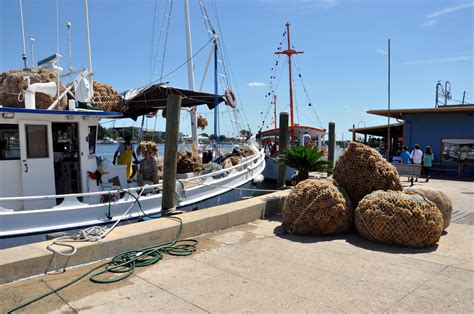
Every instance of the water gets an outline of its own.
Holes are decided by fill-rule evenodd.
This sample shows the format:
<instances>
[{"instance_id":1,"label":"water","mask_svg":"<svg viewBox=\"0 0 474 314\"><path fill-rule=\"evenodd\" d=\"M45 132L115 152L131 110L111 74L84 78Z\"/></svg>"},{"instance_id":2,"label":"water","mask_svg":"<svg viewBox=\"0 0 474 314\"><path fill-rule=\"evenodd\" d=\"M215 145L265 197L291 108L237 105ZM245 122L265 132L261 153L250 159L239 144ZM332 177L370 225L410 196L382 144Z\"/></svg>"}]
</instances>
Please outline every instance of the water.
<instances>
[{"instance_id":1,"label":"water","mask_svg":"<svg viewBox=\"0 0 474 314\"><path fill-rule=\"evenodd\" d=\"M97 144L97 150L96 152L97 156L108 159L108 160L112 161L116 150L119 144ZM231 152L235 144L222 144L220 150L223 154ZM159 149L158 156L163 156L164 152L165 144L157 144ZM191 144L185 144L186 150L191 151ZM182 144L179 144L178 151L182 151ZM134 150L136 150L138 144L134 144Z\"/></svg>"}]
</instances>

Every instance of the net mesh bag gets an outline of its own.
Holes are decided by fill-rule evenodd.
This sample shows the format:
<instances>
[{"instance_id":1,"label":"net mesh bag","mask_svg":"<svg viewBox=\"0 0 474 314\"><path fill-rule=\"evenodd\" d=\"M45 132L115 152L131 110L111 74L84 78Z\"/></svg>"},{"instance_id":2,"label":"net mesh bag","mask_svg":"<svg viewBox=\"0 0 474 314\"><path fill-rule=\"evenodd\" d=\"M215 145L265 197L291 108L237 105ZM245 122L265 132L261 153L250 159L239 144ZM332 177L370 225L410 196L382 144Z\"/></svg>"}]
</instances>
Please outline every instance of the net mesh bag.
<instances>
[{"instance_id":1,"label":"net mesh bag","mask_svg":"<svg viewBox=\"0 0 474 314\"><path fill-rule=\"evenodd\" d=\"M445 193L440 190L431 189L427 188L413 187L407 187L403 190L408 193L416 193L421 195L425 197L434 203L441 212L443 216L444 226L444 230L450 225L451 219L453 209L451 200Z\"/></svg>"},{"instance_id":2,"label":"net mesh bag","mask_svg":"<svg viewBox=\"0 0 474 314\"><path fill-rule=\"evenodd\" d=\"M187 173L199 171L203 170L203 168L202 161L200 156L197 152L191 151L186 151L182 152L178 152L177 159L177 173Z\"/></svg>"},{"instance_id":3,"label":"net mesh bag","mask_svg":"<svg viewBox=\"0 0 474 314\"><path fill-rule=\"evenodd\" d=\"M116 112L125 112L127 108L123 103L122 99L122 95L117 92L113 87L104 83L96 82L98 81L93 81L93 88L94 96L93 94L92 104L97 107L107 112L115 111Z\"/></svg>"},{"instance_id":4,"label":"net mesh bag","mask_svg":"<svg viewBox=\"0 0 474 314\"><path fill-rule=\"evenodd\" d=\"M6 107L24 108L25 107L23 95L19 97L20 92L24 91L28 87L27 82L22 78L26 76L30 77L30 84L55 82L57 86L57 76L56 72L43 68L34 68L32 69L28 69L16 71L17 70L11 70L3 72L0 76L0 104ZM36 91L35 96L35 106L39 109L47 109L54 101L57 97L51 97L45 94ZM67 97L63 97L58 105L59 109L65 108L67 104ZM65 89L61 85L60 90L61 94Z\"/></svg>"},{"instance_id":5,"label":"net mesh bag","mask_svg":"<svg viewBox=\"0 0 474 314\"><path fill-rule=\"evenodd\" d=\"M418 194L409 194L398 191L376 191L362 198L355 210L355 222L356 228L360 235L368 239L383 243L396 245L405 247L418 248L428 247L434 245L439 239L443 230L443 218L441 213L433 202Z\"/></svg>"},{"instance_id":6,"label":"net mesh bag","mask_svg":"<svg viewBox=\"0 0 474 314\"><path fill-rule=\"evenodd\" d=\"M330 235L345 232L351 227L353 219L353 210L350 200L345 194L342 188L336 186L333 181L308 179L301 182L293 188L286 200L285 205L282 211L282 226L289 234L308 235Z\"/></svg>"},{"instance_id":7,"label":"net mesh bag","mask_svg":"<svg viewBox=\"0 0 474 314\"><path fill-rule=\"evenodd\" d=\"M348 146L336 160L333 172L333 177L339 185L343 187L349 196L355 207L358 203L365 195L377 190L392 190L401 191L402 187L400 182L399 175L395 167L389 163L375 150L362 143L354 142L350 142Z\"/></svg>"}]
</instances>

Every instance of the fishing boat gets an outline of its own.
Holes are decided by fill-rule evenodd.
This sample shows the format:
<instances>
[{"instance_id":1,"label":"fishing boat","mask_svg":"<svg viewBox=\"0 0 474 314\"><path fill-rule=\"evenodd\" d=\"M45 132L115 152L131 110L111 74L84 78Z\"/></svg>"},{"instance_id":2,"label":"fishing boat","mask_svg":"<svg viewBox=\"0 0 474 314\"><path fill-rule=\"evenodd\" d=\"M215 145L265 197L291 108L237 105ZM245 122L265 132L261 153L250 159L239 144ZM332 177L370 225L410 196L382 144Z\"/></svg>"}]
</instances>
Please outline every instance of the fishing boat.
<instances>
[{"instance_id":1,"label":"fishing boat","mask_svg":"<svg viewBox=\"0 0 474 314\"><path fill-rule=\"evenodd\" d=\"M289 101L290 125L288 129L289 140L288 147L295 145L303 145L315 147L321 150L325 149L323 142L326 130L321 127L310 126L295 124L293 88L292 55L302 54L304 52L293 50L290 37L290 24L286 23L286 28L283 37L285 37L287 44L287 49L282 50L282 45L285 40L283 40L275 53L277 56L284 55L288 56L289 82ZM266 179L273 180L277 180L279 163L278 159L279 135L280 131L277 127L277 96L272 81L268 84L271 90L264 96L269 100L261 114L266 114L262 119L262 123L260 131L257 135L258 141L264 149L266 156L266 164L263 174ZM273 106L273 121L272 119L273 128L262 131L265 124L266 117L270 111ZM291 177L296 174L296 170L290 167L286 167L285 181L290 181ZM276 79L277 68L279 61L277 57L272 72L271 79ZM313 108L303 83L303 88L309 102L308 107ZM317 113L313 110L312 114L316 117L321 125ZM302 82L302 76L300 72L298 75Z\"/></svg>"},{"instance_id":2,"label":"fishing boat","mask_svg":"<svg viewBox=\"0 0 474 314\"><path fill-rule=\"evenodd\" d=\"M126 108L125 112L104 111L94 108L94 88L92 74L90 47L88 42L89 58L89 67L68 87L56 82L30 83L30 77L48 69L60 75L60 70L56 67L59 56L55 54L37 68L27 68L25 59L25 76L26 88L19 91L23 98L21 107L12 107L7 103L0 104L0 173L0 249L25 243L44 240L46 234L61 231L75 231L90 226L111 224L119 220L125 221L136 220L149 215L159 217L162 211L162 183L137 186L137 182L128 180L124 165L114 165L101 159L97 154L97 136L100 119L116 119L138 116L167 108L166 95L182 95L182 107L191 109L198 105L206 105L212 109L225 101L225 95L212 94L175 88L161 84L152 84L124 92L120 104ZM254 181L260 177L265 165L264 153L253 137L249 142L235 148L233 162L221 163L229 157L218 153L218 143L212 143L215 150L209 168L179 176L176 183L177 209L188 211L205 208L238 200L250 194ZM37 93L51 96L51 104L45 108L38 108ZM85 0L86 14L86 30L88 34L87 0ZM60 109L59 103L67 101L67 106ZM217 38L212 49L217 50ZM58 85L62 92L58 94Z\"/></svg>"}]
</instances>

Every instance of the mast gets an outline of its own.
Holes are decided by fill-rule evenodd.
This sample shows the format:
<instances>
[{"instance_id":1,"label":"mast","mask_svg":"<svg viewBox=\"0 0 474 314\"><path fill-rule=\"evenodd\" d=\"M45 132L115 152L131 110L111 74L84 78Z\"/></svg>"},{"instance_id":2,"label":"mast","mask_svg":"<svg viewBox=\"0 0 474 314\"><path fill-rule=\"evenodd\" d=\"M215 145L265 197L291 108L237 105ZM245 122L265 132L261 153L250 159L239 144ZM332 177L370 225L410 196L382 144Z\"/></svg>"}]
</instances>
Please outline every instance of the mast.
<instances>
[{"instance_id":1,"label":"mast","mask_svg":"<svg viewBox=\"0 0 474 314\"><path fill-rule=\"evenodd\" d=\"M192 50L191 35L190 24L189 9L189 5L188 0L184 0L185 21L186 39L187 57L188 63L187 61L188 71L188 81L189 89L193 91L195 90L194 73L193 69ZM197 124L196 107L192 107L190 111L191 124L192 136L192 143L197 147L198 142L197 129Z\"/></svg>"},{"instance_id":2,"label":"mast","mask_svg":"<svg viewBox=\"0 0 474 314\"><path fill-rule=\"evenodd\" d=\"M84 0L85 8L85 12L86 32L87 43L88 57L88 65L90 92L90 98L89 102L91 102L94 94L93 91L93 82L92 78L93 74L92 64L91 57L90 36L89 27L88 4L88 0Z\"/></svg>"},{"instance_id":3,"label":"mast","mask_svg":"<svg viewBox=\"0 0 474 314\"><path fill-rule=\"evenodd\" d=\"M25 39L24 24L23 13L22 4L22 0L19 0L20 16L21 20L21 24L22 38L23 50L22 57L24 65L24 68L28 67L27 66L26 59L27 61L26 46Z\"/></svg>"},{"instance_id":4,"label":"mast","mask_svg":"<svg viewBox=\"0 0 474 314\"><path fill-rule=\"evenodd\" d=\"M286 28L288 48L287 50L279 52L275 52L275 54L284 54L288 56L289 72L289 84L290 110L290 114L291 140L291 144L294 145L294 122L293 101L292 80L292 69L291 56L295 54L301 54L304 52L300 51L296 51L292 49L291 50L290 35L290 25L288 21L286 24Z\"/></svg>"},{"instance_id":5,"label":"mast","mask_svg":"<svg viewBox=\"0 0 474 314\"><path fill-rule=\"evenodd\" d=\"M273 100L274 104L274 129L278 128L277 127L277 121L276 106L276 98L277 98L275 94L274 96L274 102Z\"/></svg>"}]
</instances>

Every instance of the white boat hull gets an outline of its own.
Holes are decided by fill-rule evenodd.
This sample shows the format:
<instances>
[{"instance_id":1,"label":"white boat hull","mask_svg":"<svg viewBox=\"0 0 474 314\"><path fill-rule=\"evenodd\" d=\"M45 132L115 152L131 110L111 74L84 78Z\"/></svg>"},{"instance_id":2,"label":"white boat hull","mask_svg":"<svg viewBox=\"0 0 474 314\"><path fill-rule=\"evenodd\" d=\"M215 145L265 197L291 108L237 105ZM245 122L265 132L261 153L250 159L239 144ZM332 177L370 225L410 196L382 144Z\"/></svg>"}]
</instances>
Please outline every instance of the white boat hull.
<instances>
[{"instance_id":1,"label":"white boat hull","mask_svg":"<svg viewBox=\"0 0 474 314\"><path fill-rule=\"evenodd\" d=\"M122 218L124 221L161 213L161 193L157 194L143 195L139 198L140 209L133 196L126 194L117 201L93 204L79 202L77 198L80 194L67 197L60 205L51 208L15 211L0 211L0 239L42 233L42 234L103 224L110 224ZM241 163L228 169L224 169L207 174L177 181L177 208L188 211L205 208L238 200L242 197L248 195L251 191L235 189L245 186L249 188L253 180L262 173L265 166L264 152L260 150L257 154L242 159ZM126 217L122 217L130 206L134 206ZM138 191L132 189L130 193L136 197ZM91 193L84 193L83 195L92 200ZM110 192L117 195L120 191ZM0 249L4 245L1 240Z\"/></svg>"},{"instance_id":2,"label":"white boat hull","mask_svg":"<svg viewBox=\"0 0 474 314\"><path fill-rule=\"evenodd\" d=\"M266 156L265 163L265 167L263 173L262 173L265 178L266 179L271 180L275 180L275 182L278 178L278 162L275 158ZM286 167L285 181L287 182L291 181L291 177L296 173L295 169L290 167Z\"/></svg>"}]
</instances>

